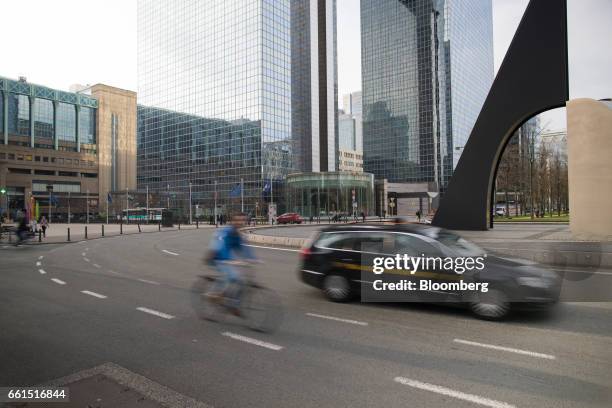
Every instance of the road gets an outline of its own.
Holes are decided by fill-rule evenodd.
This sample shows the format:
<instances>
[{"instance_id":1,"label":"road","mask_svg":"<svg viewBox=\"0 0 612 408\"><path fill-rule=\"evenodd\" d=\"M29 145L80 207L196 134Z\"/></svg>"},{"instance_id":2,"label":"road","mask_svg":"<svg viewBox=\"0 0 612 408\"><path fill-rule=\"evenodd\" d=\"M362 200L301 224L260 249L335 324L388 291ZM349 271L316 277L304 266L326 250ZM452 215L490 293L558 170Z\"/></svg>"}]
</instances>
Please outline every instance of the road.
<instances>
[{"instance_id":1,"label":"road","mask_svg":"<svg viewBox=\"0 0 612 408\"><path fill-rule=\"evenodd\" d=\"M285 249L253 248L265 264L258 272L261 280L281 295L286 317L278 333L264 334L249 331L237 321L220 324L197 320L190 303L190 288L201 269L201 258L213 230L202 229L98 239L77 243L0 249L0 348L1 352L0 386L38 384L110 362L182 394L215 407L259 406L264 407L412 406L417 407L609 407L612 400L612 303L564 303L551 312L514 315L508 322L496 323L477 320L464 310L431 305L409 304L400 305L338 304L326 301L318 290L305 286L297 278L298 252Z\"/></svg>"}]
</instances>

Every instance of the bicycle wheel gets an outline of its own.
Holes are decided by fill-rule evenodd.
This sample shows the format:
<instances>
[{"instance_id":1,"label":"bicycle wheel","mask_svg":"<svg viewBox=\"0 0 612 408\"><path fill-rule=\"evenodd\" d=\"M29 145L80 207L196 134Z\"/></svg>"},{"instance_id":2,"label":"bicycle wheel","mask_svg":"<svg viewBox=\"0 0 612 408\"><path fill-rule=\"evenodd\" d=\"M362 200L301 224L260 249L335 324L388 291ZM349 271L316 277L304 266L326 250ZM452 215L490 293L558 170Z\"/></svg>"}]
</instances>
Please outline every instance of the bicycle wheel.
<instances>
[{"instance_id":1,"label":"bicycle wheel","mask_svg":"<svg viewBox=\"0 0 612 408\"><path fill-rule=\"evenodd\" d=\"M222 319L223 313L222 306L212 302L207 296L216 280L216 277L210 276L199 276L195 283L193 284L191 292L191 300L192 306L198 318L201 319L218 322Z\"/></svg>"},{"instance_id":2,"label":"bicycle wheel","mask_svg":"<svg viewBox=\"0 0 612 408\"><path fill-rule=\"evenodd\" d=\"M279 296L273 291L267 288L254 284L249 284L243 295L241 309L248 326L253 330L263 332L275 332L281 324L283 315L282 306Z\"/></svg>"}]
</instances>

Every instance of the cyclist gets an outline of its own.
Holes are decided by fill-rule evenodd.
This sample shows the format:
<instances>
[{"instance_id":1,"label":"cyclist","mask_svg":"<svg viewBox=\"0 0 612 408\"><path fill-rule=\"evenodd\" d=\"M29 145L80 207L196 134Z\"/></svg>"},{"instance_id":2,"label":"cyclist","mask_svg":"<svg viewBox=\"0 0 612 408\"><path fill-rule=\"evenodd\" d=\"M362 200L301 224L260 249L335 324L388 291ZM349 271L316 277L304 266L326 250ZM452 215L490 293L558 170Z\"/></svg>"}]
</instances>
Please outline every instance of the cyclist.
<instances>
[{"instance_id":1,"label":"cyclist","mask_svg":"<svg viewBox=\"0 0 612 408\"><path fill-rule=\"evenodd\" d=\"M18 221L17 232L16 230L17 239L16 246L18 245L27 239L27 236L29 231L29 227L27 221L27 217L23 214L25 213L21 213L17 216L19 217Z\"/></svg>"},{"instance_id":2,"label":"cyclist","mask_svg":"<svg viewBox=\"0 0 612 408\"><path fill-rule=\"evenodd\" d=\"M229 225L223 228L216 233L211 242L209 248L209 253L207 257L207 262L215 268L222 276L216 283L212 291L206 295L211 301L216 302L226 301L231 312L235 315L241 316L239 308L240 303L241 287L244 283L243 278L239 272L234 266L237 260L243 259L249 261L255 262L256 260L250 248L244 245L239 229L246 224L246 214L240 213L233 216ZM226 292L230 286L238 288L231 296L227 296Z\"/></svg>"}]
</instances>

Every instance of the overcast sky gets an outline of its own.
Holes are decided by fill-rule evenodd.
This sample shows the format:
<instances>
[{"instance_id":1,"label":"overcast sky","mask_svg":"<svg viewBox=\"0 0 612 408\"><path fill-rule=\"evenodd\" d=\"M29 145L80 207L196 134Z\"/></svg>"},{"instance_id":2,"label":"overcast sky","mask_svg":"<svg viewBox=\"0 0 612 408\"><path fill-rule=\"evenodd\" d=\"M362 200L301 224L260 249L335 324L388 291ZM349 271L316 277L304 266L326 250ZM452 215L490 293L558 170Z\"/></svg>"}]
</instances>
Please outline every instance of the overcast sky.
<instances>
[{"instance_id":1,"label":"overcast sky","mask_svg":"<svg viewBox=\"0 0 612 408\"><path fill-rule=\"evenodd\" d=\"M136 0L6 0L2 5L3 18L0 27L0 36L3 40L0 64L0 75L12 78L25 75L31 82L66 90L73 83L89 84L103 83L133 90L137 88L136 57ZM568 0L570 98L587 97L597 98L612 97L612 29L612 0ZM343 94L361 89L360 54L359 0L338 0L338 65L340 102ZM529 0L493 0L495 70L501 62L527 4ZM551 113L542 121L556 130L565 126L563 114Z\"/></svg>"}]
</instances>

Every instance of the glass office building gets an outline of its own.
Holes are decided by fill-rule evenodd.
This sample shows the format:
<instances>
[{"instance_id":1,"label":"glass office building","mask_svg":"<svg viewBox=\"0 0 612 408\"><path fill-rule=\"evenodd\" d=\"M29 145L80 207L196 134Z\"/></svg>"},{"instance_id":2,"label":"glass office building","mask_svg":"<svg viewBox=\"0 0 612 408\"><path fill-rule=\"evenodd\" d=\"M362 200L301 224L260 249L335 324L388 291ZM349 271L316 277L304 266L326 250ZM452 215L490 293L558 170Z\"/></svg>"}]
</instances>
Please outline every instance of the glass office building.
<instances>
[{"instance_id":1,"label":"glass office building","mask_svg":"<svg viewBox=\"0 0 612 408\"><path fill-rule=\"evenodd\" d=\"M292 133L295 145L297 168L304 172L335 171L337 167L336 154L338 147L337 73L336 0L291 0L291 55Z\"/></svg>"},{"instance_id":2,"label":"glass office building","mask_svg":"<svg viewBox=\"0 0 612 408\"><path fill-rule=\"evenodd\" d=\"M364 170L393 183L426 183L429 189L443 192L455 167L493 81L492 0L361 0Z\"/></svg>"},{"instance_id":3,"label":"glass office building","mask_svg":"<svg viewBox=\"0 0 612 408\"><path fill-rule=\"evenodd\" d=\"M246 212L265 208L265 200L275 199L265 194L269 188L275 196L285 176L297 168L291 132L291 75L290 0L186 0L169 2L164 0L138 0L138 95L140 106L138 110L138 189L171 190L176 196L185 197L192 183L192 204L211 210L216 197L218 205L230 211L240 208L243 196ZM242 180L244 187L240 195L236 189Z\"/></svg>"}]
</instances>

